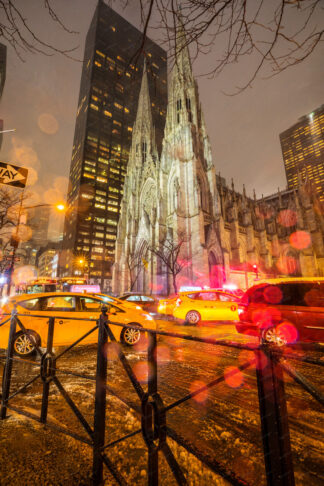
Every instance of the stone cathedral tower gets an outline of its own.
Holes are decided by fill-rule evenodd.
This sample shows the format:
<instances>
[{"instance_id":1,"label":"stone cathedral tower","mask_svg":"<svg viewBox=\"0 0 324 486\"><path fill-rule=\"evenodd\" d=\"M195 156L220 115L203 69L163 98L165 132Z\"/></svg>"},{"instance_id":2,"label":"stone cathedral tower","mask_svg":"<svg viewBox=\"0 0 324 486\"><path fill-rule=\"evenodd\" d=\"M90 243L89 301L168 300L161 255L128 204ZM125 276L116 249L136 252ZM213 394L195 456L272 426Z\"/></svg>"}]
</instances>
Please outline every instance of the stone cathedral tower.
<instances>
[{"instance_id":1,"label":"stone cathedral tower","mask_svg":"<svg viewBox=\"0 0 324 486\"><path fill-rule=\"evenodd\" d=\"M146 68L144 68L136 121L134 125L132 143L117 236L113 280L113 291L117 294L128 290L166 294L173 291L171 278L163 261L150 250L164 248L169 241L175 246L179 241L183 241L178 259L184 265L178 277L178 285L193 285L219 287L225 282L237 285L241 288L248 288L257 277L251 268L257 267L258 275L269 276L287 275L296 276L324 276L324 209L309 181L299 181L297 190L285 190L258 200L236 191L233 180L230 188L221 176L216 174L199 98L197 85L193 76L184 30L180 24L177 31L176 48L176 58L169 80L167 115L161 155L157 151Z\"/></svg>"},{"instance_id":2,"label":"stone cathedral tower","mask_svg":"<svg viewBox=\"0 0 324 486\"><path fill-rule=\"evenodd\" d=\"M133 131L132 145L125 184L121 215L118 228L113 279L113 291L117 293L132 289L147 292L151 290L166 293L171 289L171 283L163 264L149 249L162 247L166 240L176 243L183 239L179 258L185 264L181 274L182 281L192 285L203 276L207 279L205 284L214 286L222 283L222 277L214 270L221 267L223 259L216 231L216 221L219 208L216 189L216 177L211 155L211 151L199 99L197 84L194 79L188 49L186 45L184 29L180 26L177 31L176 60L170 76L166 122L161 157L158 156L151 113L151 107L146 70L144 70L136 120Z\"/></svg>"}]
</instances>

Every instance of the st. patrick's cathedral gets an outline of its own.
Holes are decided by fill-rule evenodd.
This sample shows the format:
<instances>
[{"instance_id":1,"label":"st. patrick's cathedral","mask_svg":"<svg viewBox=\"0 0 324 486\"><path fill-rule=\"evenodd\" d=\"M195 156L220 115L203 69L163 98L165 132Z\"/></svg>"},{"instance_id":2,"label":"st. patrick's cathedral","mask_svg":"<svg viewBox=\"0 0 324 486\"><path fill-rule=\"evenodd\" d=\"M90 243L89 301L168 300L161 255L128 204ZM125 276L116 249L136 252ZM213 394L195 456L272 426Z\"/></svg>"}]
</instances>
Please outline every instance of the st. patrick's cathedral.
<instances>
[{"instance_id":1,"label":"st. patrick's cathedral","mask_svg":"<svg viewBox=\"0 0 324 486\"><path fill-rule=\"evenodd\" d=\"M176 274L177 285L221 287L224 283L235 284L242 288L248 287L256 277L284 275L324 276L324 222L323 211L308 180L301 180L297 191L285 190L261 199L247 196L244 187L242 193L236 192L233 180L229 186L216 170L217 164L213 158L199 97L197 84L193 76L189 52L186 46L184 29L180 27L177 33L176 59L170 75L166 121L161 155L159 156L152 117L150 96L146 70L144 66L136 120L133 129L133 134L116 243L112 287L115 294L130 290L166 294L173 291L173 278Z\"/></svg>"}]
</instances>

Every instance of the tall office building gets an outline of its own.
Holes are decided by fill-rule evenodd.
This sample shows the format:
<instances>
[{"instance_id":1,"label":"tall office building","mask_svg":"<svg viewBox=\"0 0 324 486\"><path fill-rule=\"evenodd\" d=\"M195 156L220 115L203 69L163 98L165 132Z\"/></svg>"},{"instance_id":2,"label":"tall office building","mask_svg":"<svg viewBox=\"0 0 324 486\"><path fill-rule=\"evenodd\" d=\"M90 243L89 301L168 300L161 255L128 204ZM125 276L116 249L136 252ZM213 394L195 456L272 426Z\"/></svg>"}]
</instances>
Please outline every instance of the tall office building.
<instances>
[{"instance_id":1,"label":"tall office building","mask_svg":"<svg viewBox=\"0 0 324 486\"><path fill-rule=\"evenodd\" d=\"M3 90L5 82L6 76L6 56L7 50L6 46L0 43L0 101L1 99ZM0 148L1 150L2 140L2 133L1 133L3 129L3 121L4 120L0 119Z\"/></svg>"},{"instance_id":2,"label":"tall office building","mask_svg":"<svg viewBox=\"0 0 324 486\"><path fill-rule=\"evenodd\" d=\"M289 189L297 188L299 183L300 176L311 181L320 200L324 202L324 105L323 105L311 113L300 118L297 123L287 130L280 134L280 139L285 167L286 175Z\"/></svg>"},{"instance_id":3,"label":"tall office building","mask_svg":"<svg viewBox=\"0 0 324 486\"><path fill-rule=\"evenodd\" d=\"M73 147L68 195L68 208L65 221L62 257L60 263L60 275L81 275L85 270L78 267L79 256L85 257L89 270L90 282L100 284L103 290L109 290L111 282L111 267L114 261L114 249L125 175L127 166L133 127L135 120L143 67L144 56L146 60L153 116L159 152L161 148L165 120L167 97L167 73L166 52L150 39L146 39L144 50L136 60L136 55L140 47L142 39L141 32L106 5L103 1L99 1L86 38L83 69L82 73Z\"/></svg>"}]
</instances>

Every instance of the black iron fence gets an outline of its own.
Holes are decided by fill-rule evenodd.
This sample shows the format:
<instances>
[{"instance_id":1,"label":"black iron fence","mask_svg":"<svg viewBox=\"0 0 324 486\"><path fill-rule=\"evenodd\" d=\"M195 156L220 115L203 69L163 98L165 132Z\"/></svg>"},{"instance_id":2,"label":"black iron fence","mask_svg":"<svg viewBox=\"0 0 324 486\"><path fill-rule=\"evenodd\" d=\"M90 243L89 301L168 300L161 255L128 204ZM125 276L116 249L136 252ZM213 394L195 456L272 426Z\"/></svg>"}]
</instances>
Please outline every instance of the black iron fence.
<instances>
[{"instance_id":1,"label":"black iron fence","mask_svg":"<svg viewBox=\"0 0 324 486\"><path fill-rule=\"evenodd\" d=\"M99 319L95 321L92 329L75 342L57 354L53 350L53 343L55 324L61 317L48 316L48 329L46 350L40 347L33 334L25 328L15 308L12 313L2 325L10 320L10 331L3 375L0 419L6 419L7 408L33 419L92 447L93 451L93 485L103 484L103 469L105 465L119 485L127 485L127 480L109 456L109 448L138 434L142 435L148 451L147 473L149 486L159 485L159 455L163 454L177 483L182 486L188 483L183 471L169 445L167 439L171 438L213 471L234 485L246 485L246 481L220 463L217 459L206 455L198 448L188 442L176 431L167 425L167 413L174 408L225 381L225 374L216 377L207 384L175 401L166 405L158 389L157 337L162 336L210 344L217 346L250 351L254 352L254 360L249 360L228 372L226 376L232 376L255 365L258 390L259 406L266 478L268 486L291 486L295 484L290 439L286 398L283 374L286 373L318 402L324 405L324 395L291 365L289 361L295 360L320 366L324 365L323 360L307 355L287 354L274 345L263 343L259 345L236 343L152 329L144 329L148 339L147 355L148 367L148 383L146 392L134 372L122 347L117 347L118 357L138 397L138 405L116 394L107 381L107 360L106 346L108 341L116 342L111 325L140 330L143 334L143 328L110 322L107 315L107 308L103 308ZM86 419L73 399L64 387L58 375L58 362L62 356L79 344L88 336L98 330L97 362L96 375L90 376L65 370L63 373L95 381L95 402L93 414L93 425ZM141 419L141 427L111 442L106 442L106 407L107 395L112 393L139 414ZM48 421L47 417L49 397L52 385L56 387L83 427L84 434L80 435L67 428ZM42 383L42 400L40 414L29 412L12 404L12 399L27 390L38 378ZM32 339L41 361L20 358L14 356L14 344L17 328ZM14 362L23 362L38 367L39 373L15 391L11 391L11 381ZM303 349L322 351L323 346L303 343Z\"/></svg>"}]
</instances>

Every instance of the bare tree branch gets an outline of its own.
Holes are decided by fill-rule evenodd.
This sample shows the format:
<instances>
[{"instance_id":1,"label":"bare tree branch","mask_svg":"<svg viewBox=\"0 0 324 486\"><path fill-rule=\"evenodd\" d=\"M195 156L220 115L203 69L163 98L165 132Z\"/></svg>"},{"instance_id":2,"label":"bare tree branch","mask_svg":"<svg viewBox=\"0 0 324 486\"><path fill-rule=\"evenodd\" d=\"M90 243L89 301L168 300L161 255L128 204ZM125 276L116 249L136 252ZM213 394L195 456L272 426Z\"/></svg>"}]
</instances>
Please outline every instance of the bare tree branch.
<instances>
[{"instance_id":1,"label":"bare tree branch","mask_svg":"<svg viewBox=\"0 0 324 486\"><path fill-rule=\"evenodd\" d=\"M293 66L302 62L310 56L323 40L324 35L323 16L323 0L275 0L268 2L261 0L182 0L181 5L174 0L154 0L153 5L151 0L140 0L140 7L146 38L149 20L158 17L157 25L150 25L151 29L160 29L163 34L163 38L169 49L169 58L176 62L176 53L176 49L177 24L182 23L186 32L186 42L182 42L181 49L190 48L193 59L212 50L219 53L218 58L213 57L210 69L200 75L217 76L228 66L236 63L247 56L255 56L255 66L247 76L247 80L237 87L237 92L241 92L251 86L258 76L266 78L272 77ZM145 14L149 3L149 16ZM132 1L126 0L126 4Z\"/></svg>"},{"instance_id":2,"label":"bare tree branch","mask_svg":"<svg viewBox=\"0 0 324 486\"><path fill-rule=\"evenodd\" d=\"M51 56L55 54L61 54L69 58L77 60L70 55L79 47L75 46L67 49L62 49L52 44L47 42L36 34L25 16L23 7L19 6L17 0L0 0L0 39L3 38L13 48L20 59L24 62L24 53L39 53L47 56ZM52 21L58 24L60 28L69 34L78 34L75 31L68 29L58 16L52 7L49 0L43 0L43 8Z\"/></svg>"},{"instance_id":3,"label":"bare tree branch","mask_svg":"<svg viewBox=\"0 0 324 486\"><path fill-rule=\"evenodd\" d=\"M177 276L188 263L188 262L180 258L182 248L184 244L188 241L187 237L183 234L179 234L176 242L172 237L168 237L156 247L149 247L149 251L153 254L157 256L161 263L164 265L167 277L171 274L174 290L174 292L177 293L177 284L176 280Z\"/></svg>"}]
</instances>

